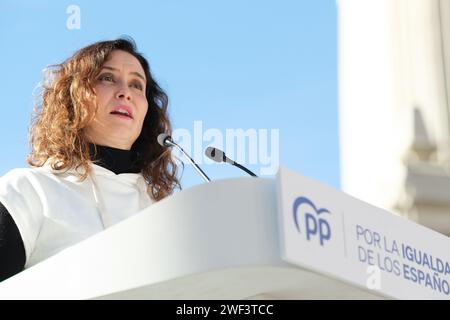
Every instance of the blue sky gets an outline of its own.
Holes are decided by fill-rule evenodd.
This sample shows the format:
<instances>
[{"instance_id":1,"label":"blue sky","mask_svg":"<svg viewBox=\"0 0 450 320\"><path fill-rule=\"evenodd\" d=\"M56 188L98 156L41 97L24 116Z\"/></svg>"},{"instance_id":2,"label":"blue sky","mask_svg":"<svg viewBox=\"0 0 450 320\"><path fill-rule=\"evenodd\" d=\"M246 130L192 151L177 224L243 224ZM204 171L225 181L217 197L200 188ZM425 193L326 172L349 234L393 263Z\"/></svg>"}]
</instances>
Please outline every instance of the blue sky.
<instances>
[{"instance_id":1,"label":"blue sky","mask_svg":"<svg viewBox=\"0 0 450 320\"><path fill-rule=\"evenodd\" d=\"M174 1L97 1L1 0L0 41L1 51L0 68L3 73L0 83L3 105L0 120L0 143L1 147L0 176L15 167L26 167L25 158L29 151L28 130L33 103L32 92L42 76L42 70L48 65L60 63L80 48L97 41L113 39L125 34L133 37L139 49L148 59L155 77L170 99L169 109L174 129L180 129L191 134L191 145L204 149L212 142L194 132L194 123L201 120L202 134L209 129L225 134L227 130L252 130L269 133L279 130L279 163L307 176L337 188L340 188L337 85L337 9L335 0L308 1L304 0L266 1L210 0ZM219 164L208 164L198 157L199 151L191 148L191 152L207 174L213 179L247 176L236 168ZM68 29L66 23L70 15L66 11L70 4L80 7L80 29ZM185 188L203 182L187 164L181 181ZM243 163L258 174L264 166L258 157L256 164L251 164L247 152ZM258 141L264 142L263 135L257 135ZM265 145L271 150L273 143Z\"/></svg>"}]
</instances>

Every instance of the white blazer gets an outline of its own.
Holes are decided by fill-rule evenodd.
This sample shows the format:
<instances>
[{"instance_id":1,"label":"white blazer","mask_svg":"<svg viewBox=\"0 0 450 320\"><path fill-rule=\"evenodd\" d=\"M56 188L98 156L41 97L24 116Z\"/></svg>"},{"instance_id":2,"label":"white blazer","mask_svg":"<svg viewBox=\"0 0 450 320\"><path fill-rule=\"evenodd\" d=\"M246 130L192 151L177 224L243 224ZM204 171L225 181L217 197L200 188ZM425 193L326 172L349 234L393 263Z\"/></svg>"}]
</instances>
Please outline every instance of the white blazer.
<instances>
[{"instance_id":1,"label":"white blazer","mask_svg":"<svg viewBox=\"0 0 450 320\"><path fill-rule=\"evenodd\" d=\"M0 201L9 212L16 224L23 240L26 254L26 261L25 268L29 267L135 214L155 202L147 193L147 184L141 173L124 173L116 175L113 171L91 163L93 171L83 182L79 182L74 169L58 171L52 169L51 165L47 164L39 168L23 168L13 169L0 178Z\"/></svg>"}]
</instances>

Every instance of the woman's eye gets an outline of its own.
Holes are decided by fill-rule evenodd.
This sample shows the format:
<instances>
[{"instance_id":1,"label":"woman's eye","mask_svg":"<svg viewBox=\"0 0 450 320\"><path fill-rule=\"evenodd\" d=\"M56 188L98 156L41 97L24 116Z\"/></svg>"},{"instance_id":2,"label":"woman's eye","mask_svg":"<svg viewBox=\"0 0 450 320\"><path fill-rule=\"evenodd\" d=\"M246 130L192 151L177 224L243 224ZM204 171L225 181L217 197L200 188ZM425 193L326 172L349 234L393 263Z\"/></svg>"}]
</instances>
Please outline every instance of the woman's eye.
<instances>
[{"instance_id":1,"label":"woman's eye","mask_svg":"<svg viewBox=\"0 0 450 320\"><path fill-rule=\"evenodd\" d=\"M112 82L113 80L112 76L107 75L103 75L99 77L99 80L104 81L102 80Z\"/></svg>"},{"instance_id":2,"label":"woman's eye","mask_svg":"<svg viewBox=\"0 0 450 320\"><path fill-rule=\"evenodd\" d=\"M141 84L139 83L135 83L131 84L131 86L141 91L143 90L143 88Z\"/></svg>"}]
</instances>

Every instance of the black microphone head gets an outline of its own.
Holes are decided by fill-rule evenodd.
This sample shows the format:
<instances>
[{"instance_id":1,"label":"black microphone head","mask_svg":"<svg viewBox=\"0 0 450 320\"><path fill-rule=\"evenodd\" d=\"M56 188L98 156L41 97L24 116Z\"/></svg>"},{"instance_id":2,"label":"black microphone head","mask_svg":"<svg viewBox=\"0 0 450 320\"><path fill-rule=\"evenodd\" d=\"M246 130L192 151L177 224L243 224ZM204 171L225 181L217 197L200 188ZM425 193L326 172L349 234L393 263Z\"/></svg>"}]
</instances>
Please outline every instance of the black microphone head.
<instances>
[{"instance_id":1,"label":"black microphone head","mask_svg":"<svg viewBox=\"0 0 450 320\"><path fill-rule=\"evenodd\" d=\"M160 145L165 147L169 147L171 145L167 143L167 140L171 141L171 136L169 134L165 133L162 133L158 135L157 140Z\"/></svg>"},{"instance_id":2,"label":"black microphone head","mask_svg":"<svg viewBox=\"0 0 450 320\"><path fill-rule=\"evenodd\" d=\"M217 162L223 162L225 158L225 156L224 152L216 148L212 147L207 147L205 151L205 155L212 160L216 161Z\"/></svg>"}]
</instances>

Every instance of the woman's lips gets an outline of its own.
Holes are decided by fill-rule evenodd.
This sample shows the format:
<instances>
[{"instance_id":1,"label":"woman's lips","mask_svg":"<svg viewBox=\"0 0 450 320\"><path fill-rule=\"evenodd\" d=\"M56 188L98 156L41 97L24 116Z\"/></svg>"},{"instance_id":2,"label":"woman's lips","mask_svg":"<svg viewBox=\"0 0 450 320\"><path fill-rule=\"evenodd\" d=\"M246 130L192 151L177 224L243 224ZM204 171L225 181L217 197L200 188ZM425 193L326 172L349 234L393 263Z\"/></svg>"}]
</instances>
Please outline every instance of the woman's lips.
<instances>
[{"instance_id":1,"label":"woman's lips","mask_svg":"<svg viewBox=\"0 0 450 320\"><path fill-rule=\"evenodd\" d=\"M115 107L114 107L110 113L116 114L119 113L128 113L128 115L132 120L133 116L133 113L132 108L126 105L119 105Z\"/></svg>"},{"instance_id":2,"label":"woman's lips","mask_svg":"<svg viewBox=\"0 0 450 320\"><path fill-rule=\"evenodd\" d=\"M111 115L127 120L132 120L132 118L128 116L120 114L114 113L116 114L111 114Z\"/></svg>"}]
</instances>

